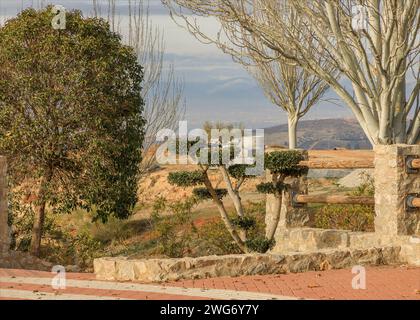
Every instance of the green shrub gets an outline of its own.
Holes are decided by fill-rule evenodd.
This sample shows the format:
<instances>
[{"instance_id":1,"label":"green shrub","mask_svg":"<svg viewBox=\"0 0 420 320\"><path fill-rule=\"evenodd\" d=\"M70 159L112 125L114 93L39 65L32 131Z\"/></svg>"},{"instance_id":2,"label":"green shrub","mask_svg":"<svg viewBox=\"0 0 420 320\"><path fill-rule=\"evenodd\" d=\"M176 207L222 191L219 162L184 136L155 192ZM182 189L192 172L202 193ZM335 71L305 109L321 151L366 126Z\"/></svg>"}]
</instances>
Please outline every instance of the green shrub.
<instances>
[{"instance_id":1,"label":"green shrub","mask_svg":"<svg viewBox=\"0 0 420 320\"><path fill-rule=\"evenodd\" d=\"M283 183L279 182L275 185L273 183L269 182L270 183L261 183L256 186L256 188L259 193L266 194L273 194L277 191L278 192L280 192L286 189L287 186Z\"/></svg>"},{"instance_id":2,"label":"green shrub","mask_svg":"<svg viewBox=\"0 0 420 320\"><path fill-rule=\"evenodd\" d=\"M279 174L281 175L295 177L307 174L309 168L299 166L299 163L304 159L302 154L300 151L292 150L286 151L278 151L267 153L265 155L265 168L270 170L271 173Z\"/></svg>"},{"instance_id":3,"label":"green shrub","mask_svg":"<svg viewBox=\"0 0 420 320\"><path fill-rule=\"evenodd\" d=\"M256 176L251 176L246 174L247 167L248 168L254 167L253 166L241 164L237 164L229 167L228 170L229 175L235 179L248 178L253 178Z\"/></svg>"},{"instance_id":4,"label":"green shrub","mask_svg":"<svg viewBox=\"0 0 420 320\"><path fill-rule=\"evenodd\" d=\"M247 247L251 249L253 251L260 253L264 253L273 248L275 244L275 240L273 239L269 240L264 237L255 237L257 238L252 238L246 241L246 243Z\"/></svg>"},{"instance_id":5,"label":"green shrub","mask_svg":"<svg viewBox=\"0 0 420 320\"><path fill-rule=\"evenodd\" d=\"M199 188L194 188L193 191L193 195L199 199L202 200L208 200L213 198L207 188L201 187ZM218 198L221 199L227 195L227 193L228 193L226 189L222 189L218 188L214 190Z\"/></svg>"},{"instance_id":6,"label":"green shrub","mask_svg":"<svg viewBox=\"0 0 420 320\"><path fill-rule=\"evenodd\" d=\"M182 171L178 172L170 172L168 176L168 181L171 185L175 185L181 187L186 187L199 185L203 183L203 173L200 171Z\"/></svg>"},{"instance_id":7,"label":"green shrub","mask_svg":"<svg viewBox=\"0 0 420 320\"><path fill-rule=\"evenodd\" d=\"M326 205L317 209L315 216L315 224L317 228L330 229L336 229L356 231L370 232L374 231L374 218L375 214L373 206L353 205Z\"/></svg>"},{"instance_id":8,"label":"green shrub","mask_svg":"<svg viewBox=\"0 0 420 320\"><path fill-rule=\"evenodd\" d=\"M159 254L162 254L168 257L175 258L182 257L190 255L194 248L193 239L196 233L196 229L193 223L192 216L192 209L197 203L197 199L192 198L182 201L178 201L172 204L162 204L162 200L155 206L152 215L152 225L157 237L158 246L157 250ZM169 210L171 214L165 216L161 215L163 210Z\"/></svg>"},{"instance_id":9,"label":"green shrub","mask_svg":"<svg viewBox=\"0 0 420 320\"><path fill-rule=\"evenodd\" d=\"M218 219L202 226L198 231L198 235L199 239L197 246L198 255L218 255L233 254L237 254L242 253L237 245L233 240L231 236L227 230L225 224L219 219Z\"/></svg>"},{"instance_id":10,"label":"green shrub","mask_svg":"<svg viewBox=\"0 0 420 320\"><path fill-rule=\"evenodd\" d=\"M326 229L340 229L364 232L374 232L374 225L375 211L374 206L360 205L326 205L316 209L315 218L315 223L316 227ZM375 192L373 179L367 175L364 182L354 191L348 194L354 196L373 196Z\"/></svg>"},{"instance_id":11,"label":"green shrub","mask_svg":"<svg viewBox=\"0 0 420 320\"><path fill-rule=\"evenodd\" d=\"M250 230L256 227L256 220L254 217L250 216L245 216L243 217L236 217L231 219L232 224L240 229L245 230Z\"/></svg>"}]
</instances>

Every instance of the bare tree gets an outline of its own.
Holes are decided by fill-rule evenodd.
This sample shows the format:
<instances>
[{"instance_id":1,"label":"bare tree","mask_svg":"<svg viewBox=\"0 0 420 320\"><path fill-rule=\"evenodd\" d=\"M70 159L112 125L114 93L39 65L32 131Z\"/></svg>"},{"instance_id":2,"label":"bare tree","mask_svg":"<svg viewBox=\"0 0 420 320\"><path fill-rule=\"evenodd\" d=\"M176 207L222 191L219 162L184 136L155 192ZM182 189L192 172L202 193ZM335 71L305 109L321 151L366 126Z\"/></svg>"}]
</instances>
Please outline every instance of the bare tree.
<instances>
[{"instance_id":1,"label":"bare tree","mask_svg":"<svg viewBox=\"0 0 420 320\"><path fill-rule=\"evenodd\" d=\"M258 82L266 95L272 103L278 106L288 113L288 121L289 149L297 149L297 131L298 121L309 111L311 107L318 103L328 89L328 84L297 66L289 65L280 58L271 62L256 61L256 67L249 67L250 72Z\"/></svg>"},{"instance_id":2,"label":"bare tree","mask_svg":"<svg viewBox=\"0 0 420 320\"><path fill-rule=\"evenodd\" d=\"M273 104L278 106L288 114L289 149L295 149L297 146L297 130L298 122L314 105L318 103L329 88L328 84L299 66L281 57L275 59L271 58L271 49L264 45L263 39L254 35L241 25L238 25L237 31L227 41L222 32L212 37L208 34L202 32L198 24L187 15L175 10L170 1L166 1L170 8L173 15L182 17L185 23L184 26L200 41L217 45L222 51L231 55L234 60L244 65L249 72L257 81L267 97ZM312 50L319 44L313 42L309 36L305 34L300 34L301 39L306 42L309 48ZM330 69L333 74L338 75L334 68L322 62L323 67ZM295 18L292 23L300 23Z\"/></svg>"},{"instance_id":3,"label":"bare tree","mask_svg":"<svg viewBox=\"0 0 420 320\"><path fill-rule=\"evenodd\" d=\"M164 62L165 49L164 42L164 35L161 29L153 25L150 17L149 0L128 0L128 30L127 41L129 45L135 48L140 64L144 67L143 96L145 103L144 117L147 122L145 128L145 137L143 153L142 171L145 172L151 168L155 161L155 154L157 149L156 140L157 133L163 128L176 129L179 121L185 115L185 101L183 97L183 81L176 77L173 64ZM100 16L106 19L110 24L112 30L123 34L122 20L120 14L117 10L117 5L119 0L106 0L104 3L99 0L93 0L93 16Z\"/></svg>"},{"instance_id":4,"label":"bare tree","mask_svg":"<svg viewBox=\"0 0 420 320\"><path fill-rule=\"evenodd\" d=\"M297 65L326 82L351 109L366 134L373 144L407 143L411 144L420 143L419 72L419 39L418 35L420 15L420 0L327 0L321 1L293 0L163 0L175 10L174 2L197 15L216 17L221 23L223 33L232 41L244 29L255 37L259 37L273 53L272 60L282 56L293 65ZM301 41L301 34L310 35L312 40L319 45L316 50L308 50L307 44ZM331 70L323 68L322 62L327 62L341 72L343 78L341 82ZM366 12L366 20L360 20L362 25L355 27L354 22L360 17L353 17L356 12ZM250 49L264 55L251 45ZM198 27L192 21L188 27ZM297 14L283 14L291 10ZM294 24L294 19L298 19L302 23ZM410 79L410 69L415 74ZM409 85L411 79L413 84Z\"/></svg>"}]
</instances>

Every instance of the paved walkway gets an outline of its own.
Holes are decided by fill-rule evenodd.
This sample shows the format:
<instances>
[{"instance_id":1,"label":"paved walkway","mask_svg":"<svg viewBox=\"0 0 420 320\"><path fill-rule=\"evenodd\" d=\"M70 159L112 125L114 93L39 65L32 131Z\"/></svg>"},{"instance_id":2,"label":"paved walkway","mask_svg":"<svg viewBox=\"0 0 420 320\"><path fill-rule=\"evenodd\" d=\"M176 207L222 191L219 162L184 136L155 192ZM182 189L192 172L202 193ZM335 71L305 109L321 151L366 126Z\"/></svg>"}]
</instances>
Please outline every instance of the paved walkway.
<instances>
[{"instance_id":1,"label":"paved walkway","mask_svg":"<svg viewBox=\"0 0 420 320\"><path fill-rule=\"evenodd\" d=\"M398 267L371 267L366 269L366 290L353 290L352 285L352 280L354 276L350 269L267 276L246 276L235 278L224 277L211 279L195 280L188 280L155 285L125 282L96 281L94 274L70 273L66 274L66 289L56 290L51 286L53 274L46 272L5 269L0 269L0 300L16 299L61 300L120 300L124 299L159 300L227 299L276 299L280 300L299 299L411 299L420 300L420 268Z\"/></svg>"}]
</instances>

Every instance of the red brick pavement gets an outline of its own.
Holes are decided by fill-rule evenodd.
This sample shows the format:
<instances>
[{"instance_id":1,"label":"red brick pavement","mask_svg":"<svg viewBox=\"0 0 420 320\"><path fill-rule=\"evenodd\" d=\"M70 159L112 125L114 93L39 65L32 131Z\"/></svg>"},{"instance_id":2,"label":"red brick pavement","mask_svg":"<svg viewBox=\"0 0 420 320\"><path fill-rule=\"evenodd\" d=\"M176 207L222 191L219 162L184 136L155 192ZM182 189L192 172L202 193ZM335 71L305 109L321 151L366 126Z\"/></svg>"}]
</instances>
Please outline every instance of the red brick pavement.
<instances>
[{"instance_id":1,"label":"red brick pavement","mask_svg":"<svg viewBox=\"0 0 420 320\"><path fill-rule=\"evenodd\" d=\"M420 300L420 268L413 268L401 266L391 267L367 267L366 272L366 290L354 290L351 285L353 275L350 269L292 274L257 276L244 276L236 278L225 277L197 280L187 280L162 284L156 284L162 287L171 287L246 291L301 298L316 299L409 299ZM178 300L204 299L199 297L193 297L180 294L168 294L148 292L68 287L60 293L107 297L137 299L174 299ZM57 292L47 285L23 284L7 282L0 282L0 299L4 298L1 294L1 289L25 290L35 292L48 292L53 293ZM20 270L0 269L0 277L51 278L51 273L47 272ZM67 279L90 281L96 278L93 274L73 273L67 273Z\"/></svg>"},{"instance_id":2,"label":"red brick pavement","mask_svg":"<svg viewBox=\"0 0 420 320\"><path fill-rule=\"evenodd\" d=\"M354 290L351 283L354 276L350 269L323 271L325 272L311 272L291 274L256 276L246 276L235 278L224 277L211 279L195 280L187 280L169 283L168 285L179 286L190 288L203 288L226 289L261 292L287 296L292 296L311 299L355 299L359 300L374 299L411 299L420 300L420 268L401 267L396 266L392 267L370 267L366 268L366 290Z\"/></svg>"}]
</instances>

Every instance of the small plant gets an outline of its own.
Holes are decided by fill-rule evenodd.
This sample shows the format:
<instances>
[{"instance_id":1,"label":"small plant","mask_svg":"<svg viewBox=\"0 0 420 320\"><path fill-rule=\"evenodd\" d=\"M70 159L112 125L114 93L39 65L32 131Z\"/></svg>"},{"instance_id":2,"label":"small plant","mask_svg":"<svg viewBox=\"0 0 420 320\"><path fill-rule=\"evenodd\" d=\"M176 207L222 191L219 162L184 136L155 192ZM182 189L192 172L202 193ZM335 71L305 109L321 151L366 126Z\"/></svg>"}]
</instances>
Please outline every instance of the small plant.
<instances>
[{"instance_id":1,"label":"small plant","mask_svg":"<svg viewBox=\"0 0 420 320\"><path fill-rule=\"evenodd\" d=\"M253 239L247 240L247 246L253 250L254 251L260 253L264 253L273 248L276 242L272 239L268 239L264 237L259 237Z\"/></svg>"},{"instance_id":2,"label":"small plant","mask_svg":"<svg viewBox=\"0 0 420 320\"><path fill-rule=\"evenodd\" d=\"M315 216L315 223L316 227L326 229L340 229L363 232L374 232L374 225L375 211L373 206L361 205L326 205L317 209ZM364 182L354 191L348 194L352 196L373 196L375 191L374 188L374 181L368 174L362 178L364 178Z\"/></svg>"},{"instance_id":3,"label":"small plant","mask_svg":"<svg viewBox=\"0 0 420 320\"><path fill-rule=\"evenodd\" d=\"M193 223L192 216L192 208L197 204L197 200L194 198L190 198L184 201L179 201L172 204L168 204L161 198L156 201L153 207L152 220L153 228L158 241L158 253L162 254L169 257L174 258L182 257L190 254L193 250L193 243L192 238L196 233L196 229ZM163 215L163 211L167 210L170 211L171 215Z\"/></svg>"},{"instance_id":4,"label":"small plant","mask_svg":"<svg viewBox=\"0 0 420 320\"><path fill-rule=\"evenodd\" d=\"M364 232L374 232L374 219L375 213L373 207L360 205L328 205L318 208L315 217L315 224L317 228L328 229L337 229Z\"/></svg>"},{"instance_id":5,"label":"small plant","mask_svg":"<svg viewBox=\"0 0 420 320\"><path fill-rule=\"evenodd\" d=\"M246 216L244 217L238 217L232 218L232 224L238 228L242 230L246 230L246 231L250 230L255 227L256 223L255 219L254 217Z\"/></svg>"}]
</instances>

